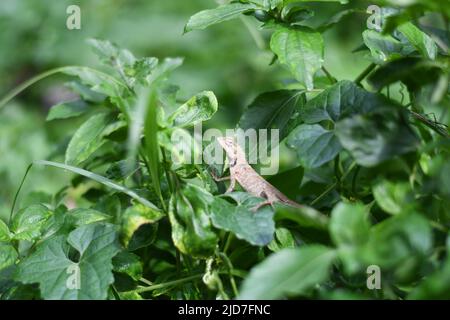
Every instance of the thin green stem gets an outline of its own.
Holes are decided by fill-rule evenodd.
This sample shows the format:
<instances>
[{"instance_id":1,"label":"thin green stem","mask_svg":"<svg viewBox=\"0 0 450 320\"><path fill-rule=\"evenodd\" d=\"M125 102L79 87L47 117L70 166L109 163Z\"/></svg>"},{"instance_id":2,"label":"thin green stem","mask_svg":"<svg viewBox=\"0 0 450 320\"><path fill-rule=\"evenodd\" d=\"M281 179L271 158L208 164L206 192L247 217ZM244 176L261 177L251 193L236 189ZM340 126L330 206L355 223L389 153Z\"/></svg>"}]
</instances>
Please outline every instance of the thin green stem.
<instances>
[{"instance_id":1,"label":"thin green stem","mask_svg":"<svg viewBox=\"0 0 450 320\"><path fill-rule=\"evenodd\" d=\"M0 100L0 109L4 107L5 105L22 92L37 82L52 75L59 73L67 73L72 70L76 68L77 69L81 69L88 70L92 72L96 73L108 78L113 81L117 84L127 89L128 89L126 85L112 76L92 68L79 66L66 66L52 69L44 72L35 76L21 84L8 93L4 98Z\"/></svg>"},{"instance_id":2,"label":"thin green stem","mask_svg":"<svg viewBox=\"0 0 450 320\"><path fill-rule=\"evenodd\" d=\"M266 45L264 40L260 33L245 17L241 16L240 15L240 20L242 21L244 25L247 29L255 42L257 46L260 50L264 50L266 49Z\"/></svg>"},{"instance_id":3,"label":"thin green stem","mask_svg":"<svg viewBox=\"0 0 450 320\"><path fill-rule=\"evenodd\" d=\"M226 263L229 274L230 283L233 291L234 296L236 297L240 294L239 293L232 271L234 269L232 264L230 260L227 256L226 254L219 252L218 254L222 260Z\"/></svg>"},{"instance_id":4,"label":"thin green stem","mask_svg":"<svg viewBox=\"0 0 450 320\"><path fill-rule=\"evenodd\" d=\"M337 186L338 182L337 181L332 184L321 194L315 199L312 201L310 205L312 206L317 203L321 200L330 192ZM356 162L353 162L349 167L346 172L342 175L341 180L341 181L345 180L350 173L356 165Z\"/></svg>"},{"instance_id":5,"label":"thin green stem","mask_svg":"<svg viewBox=\"0 0 450 320\"><path fill-rule=\"evenodd\" d=\"M140 278L139 281L140 281L146 284L146 285L150 286L154 285L154 283L144 278Z\"/></svg>"},{"instance_id":6,"label":"thin green stem","mask_svg":"<svg viewBox=\"0 0 450 320\"><path fill-rule=\"evenodd\" d=\"M20 192L23 186L27 176L33 165L33 163L31 163L27 168L25 173L20 184L18 189L14 197L9 219L9 226L11 227L12 220L16 203Z\"/></svg>"},{"instance_id":7,"label":"thin green stem","mask_svg":"<svg viewBox=\"0 0 450 320\"><path fill-rule=\"evenodd\" d=\"M366 69L364 69L362 73L355 79L355 83L358 85L360 85L363 80L375 69L377 65L375 63L371 63Z\"/></svg>"},{"instance_id":8,"label":"thin green stem","mask_svg":"<svg viewBox=\"0 0 450 320\"><path fill-rule=\"evenodd\" d=\"M327 67L323 66L321 68L322 70L325 74L329 81L333 84L337 83L337 81L326 68Z\"/></svg>"},{"instance_id":9,"label":"thin green stem","mask_svg":"<svg viewBox=\"0 0 450 320\"><path fill-rule=\"evenodd\" d=\"M172 286L178 285L181 284L195 280L199 279L204 275L202 274L199 274L195 275L180 279L163 283L151 285L147 287L143 287L132 291L134 292L139 293L147 292Z\"/></svg>"},{"instance_id":10,"label":"thin green stem","mask_svg":"<svg viewBox=\"0 0 450 320\"><path fill-rule=\"evenodd\" d=\"M233 233L229 232L224 246L223 248L223 252L226 254L227 253L230 246L231 242L233 238Z\"/></svg>"}]
</instances>

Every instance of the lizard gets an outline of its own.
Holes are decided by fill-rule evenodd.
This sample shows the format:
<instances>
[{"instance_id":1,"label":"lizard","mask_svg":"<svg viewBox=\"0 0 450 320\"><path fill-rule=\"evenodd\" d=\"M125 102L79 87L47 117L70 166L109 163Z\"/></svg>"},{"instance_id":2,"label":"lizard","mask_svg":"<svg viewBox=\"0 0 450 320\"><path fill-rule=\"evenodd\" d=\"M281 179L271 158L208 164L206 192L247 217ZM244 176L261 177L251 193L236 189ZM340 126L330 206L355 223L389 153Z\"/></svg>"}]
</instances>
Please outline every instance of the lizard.
<instances>
[{"instance_id":1,"label":"lizard","mask_svg":"<svg viewBox=\"0 0 450 320\"><path fill-rule=\"evenodd\" d=\"M291 200L275 187L258 174L249 164L246 159L245 153L233 137L218 137L217 140L219 144L224 150L228 159L229 163L230 176L220 178L213 174L212 175L215 180L218 181L230 180L230 184L226 192L229 193L233 191L236 185L236 181L246 191L254 196L264 198L267 200L257 205L253 210L256 211L263 206L270 205L273 207L274 202L279 202L296 207L301 207L303 206Z\"/></svg>"}]
</instances>

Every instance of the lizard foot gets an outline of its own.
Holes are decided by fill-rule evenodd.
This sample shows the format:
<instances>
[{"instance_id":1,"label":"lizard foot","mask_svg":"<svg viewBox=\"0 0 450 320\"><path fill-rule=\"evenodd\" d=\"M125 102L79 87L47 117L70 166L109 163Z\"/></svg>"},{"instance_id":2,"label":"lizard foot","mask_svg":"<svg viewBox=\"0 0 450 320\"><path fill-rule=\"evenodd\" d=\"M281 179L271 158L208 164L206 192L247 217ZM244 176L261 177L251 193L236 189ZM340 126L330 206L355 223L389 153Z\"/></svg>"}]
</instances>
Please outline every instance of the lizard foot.
<instances>
[{"instance_id":1,"label":"lizard foot","mask_svg":"<svg viewBox=\"0 0 450 320\"><path fill-rule=\"evenodd\" d=\"M255 213L261 208L267 205L269 205L273 207L273 201L271 201L267 200L267 201L262 202L252 208L251 207L251 212Z\"/></svg>"}]
</instances>

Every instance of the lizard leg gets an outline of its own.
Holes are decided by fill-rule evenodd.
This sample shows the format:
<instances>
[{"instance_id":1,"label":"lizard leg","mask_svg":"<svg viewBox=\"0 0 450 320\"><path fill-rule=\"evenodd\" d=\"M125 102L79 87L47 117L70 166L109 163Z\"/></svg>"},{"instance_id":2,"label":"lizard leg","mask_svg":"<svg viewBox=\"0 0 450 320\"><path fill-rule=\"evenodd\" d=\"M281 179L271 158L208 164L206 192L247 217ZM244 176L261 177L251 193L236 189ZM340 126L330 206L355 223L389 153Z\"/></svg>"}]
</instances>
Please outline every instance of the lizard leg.
<instances>
[{"instance_id":1,"label":"lizard leg","mask_svg":"<svg viewBox=\"0 0 450 320\"><path fill-rule=\"evenodd\" d=\"M255 206L250 210L254 213L255 213L261 208L267 205L269 205L273 207L273 202L275 202L271 200L267 200L263 202L262 202Z\"/></svg>"},{"instance_id":2,"label":"lizard leg","mask_svg":"<svg viewBox=\"0 0 450 320\"><path fill-rule=\"evenodd\" d=\"M230 176L224 177L218 177L212 170L210 173L214 180L217 182L229 180L232 178Z\"/></svg>"},{"instance_id":3,"label":"lizard leg","mask_svg":"<svg viewBox=\"0 0 450 320\"><path fill-rule=\"evenodd\" d=\"M234 190L236 182L236 179L232 176L229 177L230 181L230 184L226 192L226 193L230 193Z\"/></svg>"}]
</instances>

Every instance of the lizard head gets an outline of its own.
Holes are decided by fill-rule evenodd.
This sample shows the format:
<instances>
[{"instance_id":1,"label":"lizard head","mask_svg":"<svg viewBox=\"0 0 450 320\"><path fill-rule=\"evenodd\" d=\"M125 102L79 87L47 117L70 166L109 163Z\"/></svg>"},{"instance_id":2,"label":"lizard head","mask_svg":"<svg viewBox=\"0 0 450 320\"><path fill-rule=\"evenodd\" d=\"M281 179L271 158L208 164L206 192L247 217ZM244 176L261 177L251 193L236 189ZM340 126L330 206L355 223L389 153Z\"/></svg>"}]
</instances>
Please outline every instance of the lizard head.
<instances>
[{"instance_id":1,"label":"lizard head","mask_svg":"<svg viewBox=\"0 0 450 320\"><path fill-rule=\"evenodd\" d=\"M245 162L245 154L237 143L236 139L233 137L218 137L217 140L220 145L225 151L228 158L230 162L230 165L233 166L238 162L244 160Z\"/></svg>"}]
</instances>

